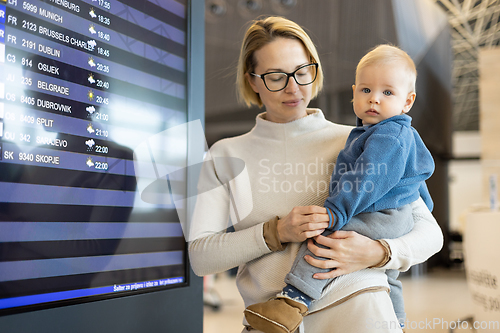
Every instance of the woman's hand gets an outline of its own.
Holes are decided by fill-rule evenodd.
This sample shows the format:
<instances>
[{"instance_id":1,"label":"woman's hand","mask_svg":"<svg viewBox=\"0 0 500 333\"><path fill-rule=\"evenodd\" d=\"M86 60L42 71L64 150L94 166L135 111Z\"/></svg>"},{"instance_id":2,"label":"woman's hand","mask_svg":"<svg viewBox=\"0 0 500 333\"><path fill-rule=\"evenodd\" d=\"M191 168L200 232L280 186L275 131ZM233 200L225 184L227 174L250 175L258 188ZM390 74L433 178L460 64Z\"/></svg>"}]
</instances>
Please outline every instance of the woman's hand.
<instances>
[{"instance_id":1,"label":"woman's hand","mask_svg":"<svg viewBox=\"0 0 500 333\"><path fill-rule=\"evenodd\" d=\"M329 218L325 208L317 206L299 206L293 208L291 212L286 216L278 221L278 225L277 227L279 238L282 243L295 242L302 242L309 238L310 238L320 235L328 226Z\"/></svg>"},{"instance_id":2,"label":"woman's hand","mask_svg":"<svg viewBox=\"0 0 500 333\"><path fill-rule=\"evenodd\" d=\"M315 241L328 248L322 248L315 244L312 239L308 241L308 249L318 257L326 258L329 260L322 260L316 259L309 255L305 256L305 260L313 266L325 269L333 269L329 272L325 273L316 273L313 277L317 279L328 279L333 278L379 264L384 259L385 251L382 245L378 242L352 231L345 231L339 230L325 237L321 235L315 237Z\"/></svg>"}]
</instances>

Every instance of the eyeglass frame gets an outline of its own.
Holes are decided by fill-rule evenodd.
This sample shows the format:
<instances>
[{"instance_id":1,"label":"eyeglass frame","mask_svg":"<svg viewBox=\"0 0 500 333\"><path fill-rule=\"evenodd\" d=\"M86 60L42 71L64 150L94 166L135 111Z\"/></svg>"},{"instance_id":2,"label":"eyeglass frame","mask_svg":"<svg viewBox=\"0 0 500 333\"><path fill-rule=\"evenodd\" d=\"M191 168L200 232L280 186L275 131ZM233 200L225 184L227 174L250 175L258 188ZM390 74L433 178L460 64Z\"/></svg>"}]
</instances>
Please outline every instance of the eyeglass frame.
<instances>
[{"instance_id":1,"label":"eyeglass frame","mask_svg":"<svg viewBox=\"0 0 500 333\"><path fill-rule=\"evenodd\" d=\"M265 73L260 75L255 73L249 73L253 76L261 78L266 88L271 92L277 92L283 90L287 87L290 77L294 77L293 78L297 84L301 86L305 86L311 84L315 81L317 77L319 64L317 63L311 63L298 67L295 71L291 73L279 72L271 72ZM271 90L267 85L265 80L265 76L269 74L283 74L287 75L286 83L284 87L280 89L276 90ZM314 66L316 70L315 75L315 76L312 81L306 84L302 84L298 82L295 76L296 72L308 66Z\"/></svg>"}]
</instances>

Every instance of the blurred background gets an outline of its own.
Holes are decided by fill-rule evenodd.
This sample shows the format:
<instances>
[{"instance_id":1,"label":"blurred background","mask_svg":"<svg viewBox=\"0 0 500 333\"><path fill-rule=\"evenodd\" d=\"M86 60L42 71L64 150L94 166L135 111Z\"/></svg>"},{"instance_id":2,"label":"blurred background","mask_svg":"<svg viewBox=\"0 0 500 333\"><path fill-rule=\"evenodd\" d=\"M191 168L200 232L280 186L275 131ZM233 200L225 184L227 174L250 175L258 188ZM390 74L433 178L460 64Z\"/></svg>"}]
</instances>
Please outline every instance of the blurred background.
<instances>
[{"instance_id":1,"label":"blurred background","mask_svg":"<svg viewBox=\"0 0 500 333\"><path fill-rule=\"evenodd\" d=\"M464 324L456 326L457 320L491 318L500 322L500 293L495 289L483 289L485 276L496 276L498 260L486 262L484 255L476 251L468 256L463 248L483 249L487 253L494 253L495 235L496 222L500 225L497 200L498 192L497 180L500 168L500 120L494 100L500 86L500 1L496 0L205 0L206 73L206 135L209 146L220 139L245 133L253 127L256 115L264 110L247 107L236 100L235 76L240 44L249 21L262 15L280 15L295 21L307 31L317 46L325 74L325 89L309 106L322 109L327 119L338 123L356 125L350 102L356 64L369 49L380 43L391 43L399 46L411 56L417 66L417 99L410 113L413 119L412 125L418 130L436 161L436 172L427 183L435 203L434 214L445 236L444 248L426 263L416 266L402 276L409 320L442 319L442 325L434 325L433 332L471 331ZM234 271L205 278L205 332L240 332L243 306L234 283ZM494 226L474 224L477 219L481 222L490 221ZM468 239L465 230L472 230ZM421 330L408 327L409 332ZM472 277L470 272L480 272ZM500 327L490 332L500 332ZM483 259L475 260L475 254Z\"/></svg>"}]
</instances>

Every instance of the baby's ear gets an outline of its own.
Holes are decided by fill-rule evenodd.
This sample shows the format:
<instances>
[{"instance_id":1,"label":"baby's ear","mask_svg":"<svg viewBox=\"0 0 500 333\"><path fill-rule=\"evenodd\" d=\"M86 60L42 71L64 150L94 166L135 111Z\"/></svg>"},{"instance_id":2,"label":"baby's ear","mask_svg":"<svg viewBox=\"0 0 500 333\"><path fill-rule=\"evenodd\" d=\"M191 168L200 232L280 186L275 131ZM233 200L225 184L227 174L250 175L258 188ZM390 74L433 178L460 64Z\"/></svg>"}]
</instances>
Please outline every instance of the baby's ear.
<instances>
[{"instance_id":1,"label":"baby's ear","mask_svg":"<svg viewBox=\"0 0 500 333\"><path fill-rule=\"evenodd\" d=\"M416 93L414 92L410 92L407 97L403 110L403 113L408 113L412 107L415 101L416 97Z\"/></svg>"}]
</instances>

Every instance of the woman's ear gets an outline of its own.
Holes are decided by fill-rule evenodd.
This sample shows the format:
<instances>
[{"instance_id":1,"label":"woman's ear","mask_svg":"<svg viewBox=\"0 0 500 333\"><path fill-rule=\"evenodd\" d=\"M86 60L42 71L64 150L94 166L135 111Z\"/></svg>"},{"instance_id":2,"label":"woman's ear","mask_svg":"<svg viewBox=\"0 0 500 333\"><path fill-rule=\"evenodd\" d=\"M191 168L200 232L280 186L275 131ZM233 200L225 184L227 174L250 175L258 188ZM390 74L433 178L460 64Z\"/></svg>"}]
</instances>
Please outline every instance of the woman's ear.
<instances>
[{"instance_id":1,"label":"woman's ear","mask_svg":"<svg viewBox=\"0 0 500 333\"><path fill-rule=\"evenodd\" d=\"M248 82L253 90L254 92L258 94L259 92L254 80L254 77L248 73L245 73L245 77Z\"/></svg>"},{"instance_id":2,"label":"woman's ear","mask_svg":"<svg viewBox=\"0 0 500 333\"><path fill-rule=\"evenodd\" d=\"M416 97L416 93L414 92L410 92L407 97L403 110L403 113L408 113L412 107L415 101Z\"/></svg>"}]
</instances>

